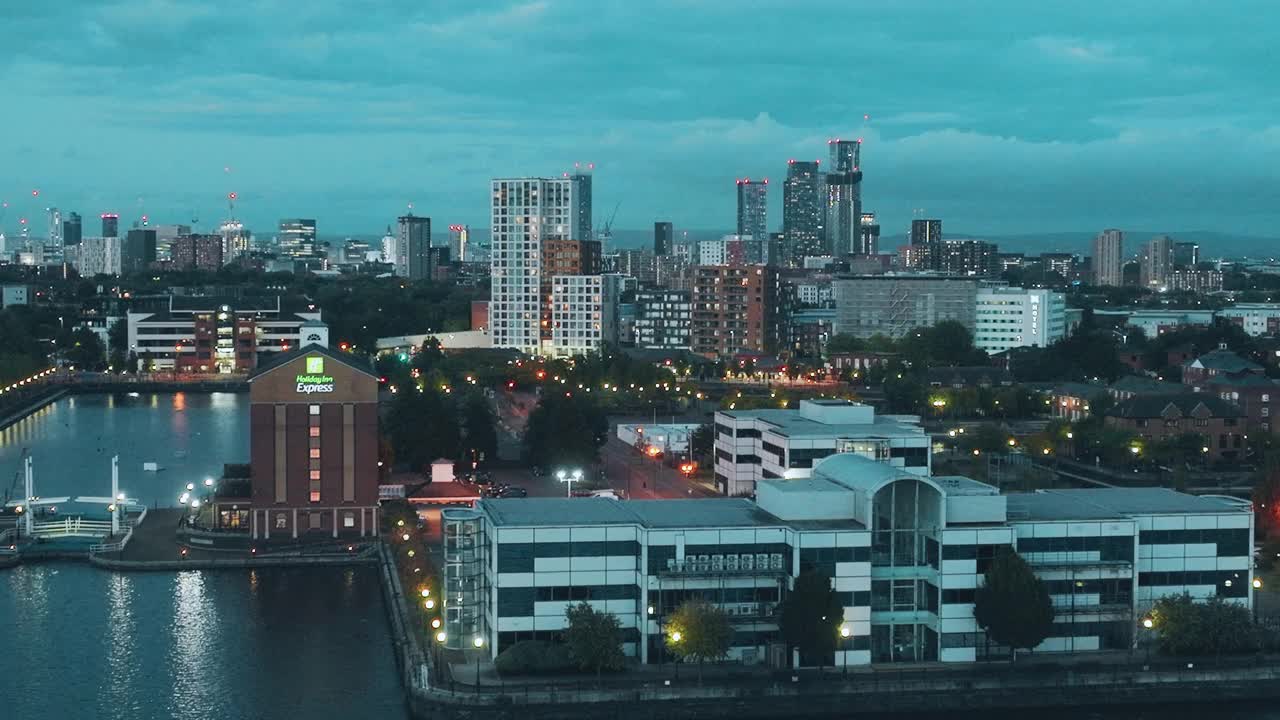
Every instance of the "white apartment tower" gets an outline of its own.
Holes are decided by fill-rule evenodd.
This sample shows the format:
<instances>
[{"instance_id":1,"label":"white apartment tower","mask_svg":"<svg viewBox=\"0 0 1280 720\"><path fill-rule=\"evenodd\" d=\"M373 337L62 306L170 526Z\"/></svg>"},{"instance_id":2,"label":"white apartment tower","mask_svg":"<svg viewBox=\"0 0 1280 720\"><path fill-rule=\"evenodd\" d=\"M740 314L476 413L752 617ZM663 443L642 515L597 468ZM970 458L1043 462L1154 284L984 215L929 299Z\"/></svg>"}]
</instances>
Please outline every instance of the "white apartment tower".
<instances>
[{"instance_id":1,"label":"white apartment tower","mask_svg":"<svg viewBox=\"0 0 1280 720\"><path fill-rule=\"evenodd\" d=\"M1097 235L1093 241L1092 254L1093 284L1097 286L1119 286L1123 284L1123 231L1116 229L1106 229Z\"/></svg>"},{"instance_id":2,"label":"white apartment tower","mask_svg":"<svg viewBox=\"0 0 1280 720\"><path fill-rule=\"evenodd\" d=\"M567 177L558 179L536 178L493 179L491 185L491 287L490 320L493 347L512 348L533 355L541 353L540 315L543 300L540 296L542 244L544 240L587 240L573 237L578 224L579 207L573 193L574 181Z\"/></svg>"}]
</instances>

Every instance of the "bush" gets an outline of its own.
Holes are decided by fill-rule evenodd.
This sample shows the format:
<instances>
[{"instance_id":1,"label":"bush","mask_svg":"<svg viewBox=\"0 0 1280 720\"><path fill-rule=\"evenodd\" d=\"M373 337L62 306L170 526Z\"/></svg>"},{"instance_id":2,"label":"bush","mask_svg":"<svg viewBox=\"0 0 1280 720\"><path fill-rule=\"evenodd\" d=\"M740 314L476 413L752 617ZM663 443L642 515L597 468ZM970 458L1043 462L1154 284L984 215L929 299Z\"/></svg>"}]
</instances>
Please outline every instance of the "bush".
<instances>
[{"instance_id":1,"label":"bush","mask_svg":"<svg viewBox=\"0 0 1280 720\"><path fill-rule=\"evenodd\" d=\"M580 668L574 663L568 648L562 644L539 641L523 641L515 644L500 653L495 661L496 670L502 675L524 675L557 674L578 672Z\"/></svg>"}]
</instances>

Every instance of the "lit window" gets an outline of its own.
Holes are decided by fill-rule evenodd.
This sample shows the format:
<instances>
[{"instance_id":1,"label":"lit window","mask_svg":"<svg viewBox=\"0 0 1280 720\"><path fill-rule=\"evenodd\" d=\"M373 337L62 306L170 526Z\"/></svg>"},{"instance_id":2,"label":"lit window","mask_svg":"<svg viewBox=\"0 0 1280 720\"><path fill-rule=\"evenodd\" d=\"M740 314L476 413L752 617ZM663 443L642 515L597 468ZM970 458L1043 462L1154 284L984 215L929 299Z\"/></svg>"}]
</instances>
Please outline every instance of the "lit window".
<instances>
[{"instance_id":1,"label":"lit window","mask_svg":"<svg viewBox=\"0 0 1280 720\"><path fill-rule=\"evenodd\" d=\"M310 475L309 480L316 481L320 480L320 470L316 469L312 469L314 470L310 470Z\"/></svg>"},{"instance_id":2,"label":"lit window","mask_svg":"<svg viewBox=\"0 0 1280 720\"><path fill-rule=\"evenodd\" d=\"M309 405L309 414L313 416L318 416L320 413L320 405Z\"/></svg>"},{"instance_id":3,"label":"lit window","mask_svg":"<svg viewBox=\"0 0 1280 720\"><path fill-rule=\"evenodd\" d=\"M275 529L282 530L287 528L287 516L283 513L278 513L275 517Z\"/></svg>"},{"instance_id":4,"label":"lit window","mask_svg":"<svg viewBox=\"0 0 1280 720\"><path fill-rule=\"evenodd\" d=\"M310 458L315 459L320 458L320 448L311 448L309 452L310 452Z\"/></svg>"},{"instance_id":5,"label":"lit window","mask_svg":"<svg viewBox=\"0 0 1280 720\"><path fill-rule=\"evenodd\" d=\"M309 436L312 438L318 438L320 435L320 429L317 425L309 428Z\"/></svg>"},{"instance_id":6,"label":"lit window","mask_svg":"<svg viewBox=\"0 0 1280 720\"><path fill-rule=\"evenodd\" d=\"M345 512L343 515L343 528L353 528L355 525L355 521L354 514L350 512Z\"/></svg>"},{"instance_id":7,"label":"lit window","mask_svg":"<svg viewBox=\"0 0 1280 720\"><path fill-rule=\"evenodd\" d=\"M320 502L320 491L316 490L312 490L310 493L310 502L315 503Z\"/></svg>"}]
</instances>

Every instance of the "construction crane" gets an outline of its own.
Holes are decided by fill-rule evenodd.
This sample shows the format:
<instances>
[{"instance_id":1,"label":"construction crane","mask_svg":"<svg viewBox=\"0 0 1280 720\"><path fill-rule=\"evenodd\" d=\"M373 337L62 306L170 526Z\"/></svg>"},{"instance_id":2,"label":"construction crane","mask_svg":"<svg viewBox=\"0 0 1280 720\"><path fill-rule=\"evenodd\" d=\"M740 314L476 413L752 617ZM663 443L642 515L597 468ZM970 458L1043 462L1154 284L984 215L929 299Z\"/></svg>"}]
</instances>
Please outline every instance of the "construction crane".
<instances>
[{"instance_id":1,"label":"construction crane","mask_svg":"<svg viewBox=\"0 0 1280 720\"><path fill-rule=\"evenodd\" d=\"M616 203L612 212L601 228L598 228L596 232L597 238L601 243L601 252L607 252L612 238L612 227L620 206L621 202L620 200Z\"/></svg>"}]
</instances>

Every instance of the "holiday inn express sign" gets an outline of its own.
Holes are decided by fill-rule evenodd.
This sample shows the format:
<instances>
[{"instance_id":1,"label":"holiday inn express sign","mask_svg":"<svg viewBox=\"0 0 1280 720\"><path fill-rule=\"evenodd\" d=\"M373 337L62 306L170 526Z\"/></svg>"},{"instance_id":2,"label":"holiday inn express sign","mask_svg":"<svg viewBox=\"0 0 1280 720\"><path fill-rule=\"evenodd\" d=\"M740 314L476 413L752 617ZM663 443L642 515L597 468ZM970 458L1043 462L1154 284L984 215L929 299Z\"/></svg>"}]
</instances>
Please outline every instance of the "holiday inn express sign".
<instances>
[{"instance_id":1,"label":"holiday inn express sign","mask_svg":"<svg viewBox=\"0 0 1280 720\"><path fill-rule=\"evenodd\" d=\"M296 376L296 390L299 394L332 393L335 387L334 377L324 373L324 357L306 357L306 372Z\"/></svg>"}]
</instances>

